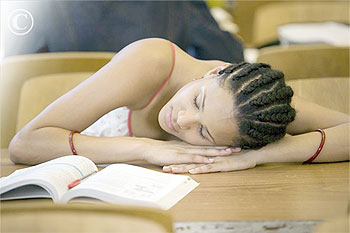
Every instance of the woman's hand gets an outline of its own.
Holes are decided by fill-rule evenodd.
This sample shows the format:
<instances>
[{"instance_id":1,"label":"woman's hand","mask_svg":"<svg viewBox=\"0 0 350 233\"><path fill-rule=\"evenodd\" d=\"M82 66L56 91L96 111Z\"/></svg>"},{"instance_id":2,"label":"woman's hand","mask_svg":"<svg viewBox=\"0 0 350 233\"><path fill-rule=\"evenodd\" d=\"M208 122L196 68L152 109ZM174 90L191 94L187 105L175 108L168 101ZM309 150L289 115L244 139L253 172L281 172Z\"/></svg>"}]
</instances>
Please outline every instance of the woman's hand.
<instances>
[{"instance_id":1,"label":"woman's hand","mask_svg":"<svg viewBox=\"0 0 350 233\"><path fill-rule=\"evenodd\" d=\"M182 164L166 166L163 167L163 171L167 172L178 173L184 173L188 172L192 174L205 173L225 171L241 170L255 167L257 163L256 162L256 155L257 151L251 150L247 150L236 154L232 154L229 156L221 157L217 157L213 158L214 162L210 164Z\"/></svg>"},{"instance_id":2,"label":"woman's hand","mask_svg":"<svg viewBox=\"0 0 350 233\"><path fill-rule=\"evenodd\" d=\"M195 146L182 141L173 140L169 141L163 141L150 139L146 140L146 145L144 149L143 159L150 163L158 165L183 164L209 164L214 162L213 156L217 159L221 157L230 155L235 152L239 152L241 148L232 148L225 146Z\"/></svg>"}]
</instances>

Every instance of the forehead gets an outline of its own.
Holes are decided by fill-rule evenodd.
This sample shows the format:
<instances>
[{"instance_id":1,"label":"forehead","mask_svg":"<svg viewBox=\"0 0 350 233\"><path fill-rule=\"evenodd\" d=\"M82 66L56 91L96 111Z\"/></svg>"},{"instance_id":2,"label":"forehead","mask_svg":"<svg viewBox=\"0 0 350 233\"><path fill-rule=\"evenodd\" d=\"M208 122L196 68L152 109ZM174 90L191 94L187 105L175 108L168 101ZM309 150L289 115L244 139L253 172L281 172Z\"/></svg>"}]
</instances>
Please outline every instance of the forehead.
<instances>
[{"instance_id":1,"label":"forehead","mask_svg":"<svg viewBox=\"0 0 350 233\"><path fill-rule=\"evenodd\" d=\"M202 115L203 124L207 127L210 133L214 138L217 145L228 145L232 144L232 140L238 135L238 131L236 122L235 117L235 107L233 101L233 97L230 91L224 88L219 86L219 79L209 79L199 87L200 91L205 94L205 106L204 111Z\"/></svg>"}]
</instances>

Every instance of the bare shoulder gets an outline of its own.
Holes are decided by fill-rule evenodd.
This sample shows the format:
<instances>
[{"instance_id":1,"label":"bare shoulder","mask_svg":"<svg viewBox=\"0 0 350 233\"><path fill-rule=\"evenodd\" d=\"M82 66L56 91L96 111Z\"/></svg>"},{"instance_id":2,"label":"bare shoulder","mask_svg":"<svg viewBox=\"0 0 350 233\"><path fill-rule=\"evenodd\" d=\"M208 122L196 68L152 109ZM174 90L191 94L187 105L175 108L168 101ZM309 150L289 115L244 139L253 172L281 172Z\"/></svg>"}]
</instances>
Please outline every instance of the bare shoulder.
<instances>
[{"instance_id":1,"label":"bare shoulder","mask_svg":"<svg viewBox=\"0 0 350 233\"><path fill-rule=\"evenodd\" d=\"M133 55L137 55L134 59L148 58L150 60L154 61L156 60L161 62L163 58L170 57L166 55L171 55L171 48L170 41L167 40L162 38L144 38L146 39L141 39L133 42L129 44L119 51L117 53L112 59L112 61L118 60L118 58L122 56Z\"/></svg>"},{"instance_id":2,"label":"bare shoulder","mask_svg":"<svg viewBox=\"0 0 350 233\"><path fill-rule=\"evenodd\" d=\"M147 38L145 39L138 40L130 44L125 47L113 57L112 61L114 62L121 59L118 57L122 57L136 55L134 58L135 63L140 60L144 61L147 60L154 65L156 65L158 70L163 70L167 73L169 73L171 69L173 62L173 53L171 43L174 47L175 57L177 63L187 62L191 61L194 62L198 62L201 60L196 59L187 53L175 43L165 39L161 38ZM211 62L209 61L200 61L203 62ZM151 67L143 67L146 68L153 68Z\"/></svg>"},{"instance_id":3,"label":"bare shoulder","mask_svg":"<svg viewBox=\"0 0 350 233\"><path fill-rule=\"evenodd\" d=\"M102 116L110 111L119 107L126 106L133 110L144 106L157 88L161 85L162 81L170 71L172 66L172 50L169 41L158 38L150 38L133 42L122 49L110 61L94 74L65 94L57 99L52 103L27 125L27 129L37 129L48 126L52 126L80 131L85 129ZM71 112L74 108L74 114L67 116L66 112Z\"/></svg>"},{"instance_id":4,"label":"bare shoulder","mask_svg":"<svg viewBox=\"0 0 350 233\"><path fill-rule=\"evenodd\" d=\"M111 66L111 71L114 75L113 82L124 87L124 90L128 92L123 94L124 96L128 96L127 101L125 105L134 110L138 109L145 105L148 100L164 81L172 68L173 61L170 41L160 38L146 38L134 42L126 46L115 55L110 62Z\"/></svg>"}]
</instances>

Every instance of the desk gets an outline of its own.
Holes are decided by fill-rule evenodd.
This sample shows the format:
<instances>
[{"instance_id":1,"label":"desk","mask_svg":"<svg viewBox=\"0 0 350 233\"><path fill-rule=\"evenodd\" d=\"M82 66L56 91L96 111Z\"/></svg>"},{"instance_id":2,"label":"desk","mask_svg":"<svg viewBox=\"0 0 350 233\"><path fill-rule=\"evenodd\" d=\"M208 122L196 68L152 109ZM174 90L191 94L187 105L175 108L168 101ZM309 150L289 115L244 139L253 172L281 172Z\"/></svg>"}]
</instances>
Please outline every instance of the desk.
<instances>
[{"instance_id":1,"label":"desk","mask_svg":"<svg viewBox=\"0 0 350 233\"><path fill-rule=\"evenodd\" d=\"M293 163L260 165L255 168L241 171L205 174L191 175L200 185L173 207L169 210L175 222L190 221L258 221L281 220L326 220L346 215L349 207L349 162L303 165ZM27 167L22 165L15 165L10 161L7 149L1 149L1 176L6 176L17 169ZM151 168L161 169L152 165L145 165Z\"/></svg>"}]
</instances>

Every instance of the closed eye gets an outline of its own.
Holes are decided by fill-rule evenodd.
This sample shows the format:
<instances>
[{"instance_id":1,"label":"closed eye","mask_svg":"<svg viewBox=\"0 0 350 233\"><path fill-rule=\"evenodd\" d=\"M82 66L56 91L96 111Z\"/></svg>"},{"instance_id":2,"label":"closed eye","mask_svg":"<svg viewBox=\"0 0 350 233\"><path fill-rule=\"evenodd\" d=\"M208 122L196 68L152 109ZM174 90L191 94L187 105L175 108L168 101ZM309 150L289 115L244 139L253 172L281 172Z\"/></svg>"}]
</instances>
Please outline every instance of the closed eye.
<instances>
[{"instance_id":1,"label":"closed eye","mask_svg":"<svg viewBox=\"0 0 350 233\"><path fill-rule=\"evenodd\" d=\"M194 100L193 98L193 103L195 107L199 110L199 107L197 103L197 97L199 96L195 96Z\"/></svg>"},{"instance_id":2,"label":"closed eye","mask_svg":"<svg viewBox=\"0 0 350 233\"><path fill-rule=\"evenodd\" d=\"M203 125L200 125L199 130L199 134L204 140L208 140L203 134ZM194 98L193 102L194 106L199 110L199 105L198 107L197 101L198 95Z\"/></svg>"},{"instance_id":3,"label":"closed eye","mask_svg":"<svg viewBox=\"0 0 350 233\"><path fill-rule=\"evenodd\" d=\"M203 135L203 127L201 124L199 128L199 132L200 136L205 140L209 140Z\"/></svg>"}]
</instances>

